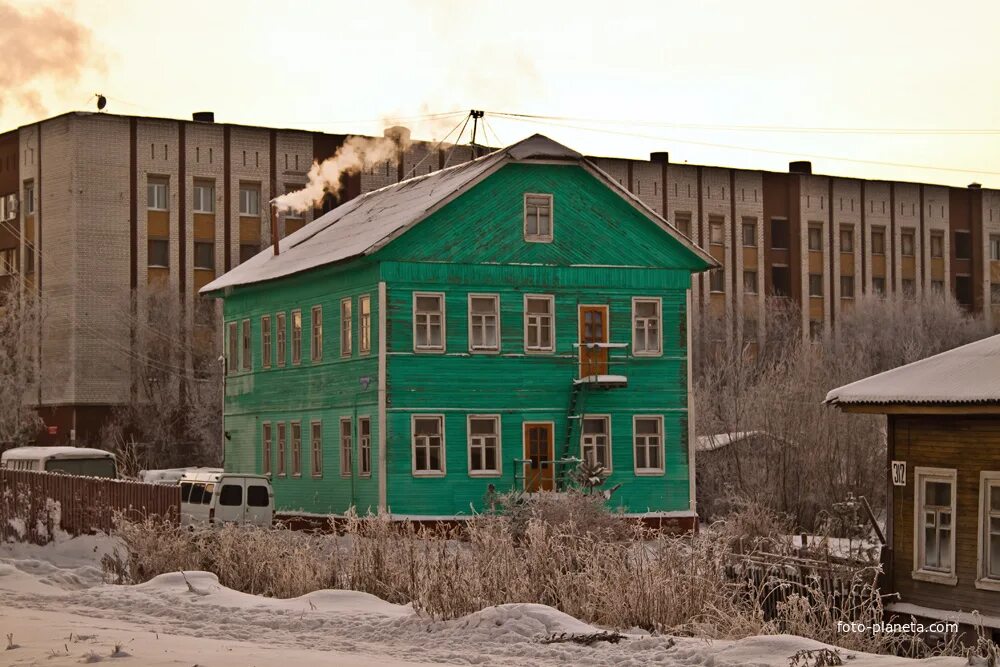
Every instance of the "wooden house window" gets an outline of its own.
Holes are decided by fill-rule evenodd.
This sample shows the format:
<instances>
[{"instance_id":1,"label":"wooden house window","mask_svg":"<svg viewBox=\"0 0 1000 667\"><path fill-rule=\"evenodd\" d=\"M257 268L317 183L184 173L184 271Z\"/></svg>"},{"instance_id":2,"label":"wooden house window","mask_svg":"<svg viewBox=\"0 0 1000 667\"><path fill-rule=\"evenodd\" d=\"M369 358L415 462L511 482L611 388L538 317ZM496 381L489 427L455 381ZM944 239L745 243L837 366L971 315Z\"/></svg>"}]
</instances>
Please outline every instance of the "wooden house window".
<instances>
[{"instance_id":1,"label":"wooden house window","mask_svg":"<svg viewBox=\"0 0 1000 667\"><path fill-rule=\"evenodd\" d=\"M312 468L311 472L313 477L322 477L323 472L322 451L322 423L314 420L311 424L311 458Z\"/></svg>"},{"instance_id":2,"label":"wooden house window","mask_svg":"<svg viewBox=\"0 0 1000 667\"><path fill-rule=\"evenodd\" d=\"M370 477L371 473L371 421L369 417L362 417L358 419L358 425L359 439L358 443L359 475L363 477Z\"/></svg>"},{"instance_id":3,"label":"wooden house window","mask_svg":"<svg viewBox=\"0 0 1000 667\"><path fill-rule=\"evenodd\" d=\"M369 354L371 350L371 299L369 295L361 295L359 299L359 354L364 355Z\"/></svg>"},{"instance_id":4,"label":"wooden house window","mask_svg":"<svg viewBox=\"0 0 1000 667\"><path fill-rule=\"evenodd\" d=\"M291 360L293 365L298 365L301 361L302 329L302 321L301 310L292 310Z\"/></svg>"},{"instance_id":5,"label":"wooden house window","mask_svg":"<svg viewBox=\"0 0 1000 667\"><path fill-rule=\"evenodd\" d=\"M444 420L443 415L414 415L412 419L412 467L414 475L435 475L439 476L445 474L445 451Z\"/></svg>"},{"instance_id":6,"label":"wooden house window","mask_svg":"<svg viewBox=\"0 0 1000 667\"><path fill-rule=\"evenodd\" d=\"M525 350L529 352L554 352L554 295L525 295L525 313L524 317L525 337Z\"/></svg>"},{"instance_id":7,"label":"wooden house window","mask_svg":"<svg viewBox=\"0 0 1000 667\"><path fill-rule=\"evenodd\" d=\"M287 355L286 338L287 334L286 329L286 317L285 313L280 313L276 315L276 336L277 358L277 363L278 367L284 367L286 363L286 353Z\"/></svg>"},{"instance_id":8,"label":"wooden house window","mask_svg":"<svg viewBox=\"0 0 1000 667\"><path fill-rule=\"evenodd\" d=\"M311 360L314 362L321 361L323 356L323 318L321 306L314 306L311 310Z\"/></svg>"},{"instance_id":9,"label":"wooden house window","mask_svg":"<svg viewBox=\"0 0 1000 667\"><path fill-rule=\"evenodd\" d=\"M301 477L301 423L296 421L291 423L291 437L292 475L296 477Z\"/></svg>"},{"instance_id":10,"label":"wooden house window","mask_svg":"<svg viewBox=\"0 0 1000 667\"><path fill-rule=\"evenodd\" d=\"M980 528L978 566L977 589L1000 590L1000 471L982 471L980 475Z\"/></svg>"},{"instance_id":11,"label":"wooden house window","mask_svg":"<svg viewBox=\"0 0 1000 667\"><path fill-rule=\"evenodd\" d=\"M353 330L352 301L350 297L346 297L341 300L340 307L340 353L342 357L350 357L353 351L352 328Z\"/></svg>"},{"instance_id":12,"label":"wooden house window","mask_svg":"<svg viewBox=\"0 0 1000 667\"><path fill-rule=\"evenodd\" d=\"M239 365L239 355L238 325L235 321L228 323L228 350L227 369L228 373L233 373L237 372Z\"/></svg>"},{"instance_id":13,"label":"wooden house window","mask_svg":"<svg viewBox=\"0 0 1000 667\"><path fill-rule=\"evenodd\" d=\"M283 421L277 424L277 475L283 478L286 474L286 425Z\"/></svg>"},{"instance_id":14,"label":"wooden house window","mask_svg":"<svg viewBox=\"0 0 1000 667\"><path fill-rule=\"evenodd\" d=\"M581 443L582 460L599 464L609 471L611 470L610 432L610 416L584 416Z\"/></svg>"},{"instance_id":15,"label":"wooden house window","mask_svg":"<svg viewBox=\"0 0 1000 667\"><path fill-rule=\"evenodd\" d=\"M914 505L915 549L914 578L950 584L957 583L955 564L955 530L957 471L952 469L915 467L916 498Z\"/></svg>"},{"instance_id":16,"label":"wooden house window","mask_svg":"<svg viewBox=\"0 0 1000 667\"><path fill-rule=\"evenodd\" d=\"M633 353L637 356L658 356L661 352L661 300L657 298L634 298L632 302L633 336Z\"/></svg>"},{"instance_id":17,"label":"wooden house window","mask_svg":"<svg viewBox=\"0 0 1000 667\"><path fill-rule=\"evenodd\" d=\"M633 421L635 468L636 474L661 474L664 468L663 463L664 458L663 447L663 416L634 416Z\"/></svg>"},{"instance_id":18,"label":"wooden house window","mask_svg":"<svg viewBox=\"0 0 1000 667\"><path fill-rule=\"evenodd\" d=\"M261 317L261 330L262 368L270 368L272 364L272 343L271 320L270 314Z\"/></svg>"},{"instance_id":19,"label":"wooden house window","mask_svg":"<svg viewBox=\"0 0 1000 667\"><path fill-rule=\"evenodd\" d=\"M471 476L496 475L501 475L500 419L500 415L469 415L468 422L469 471Z\"/></svg>"},{"instance_id":20,"label":"wooden house window","mask_svg":"<svg viewBox=\"0 0 1000 667\"><path fill-rule=\"evenodd\" d=\"M242 322L242 370L250 370L252 366L251 349L251 321L245 318Z\"/></svg>"},{"instance_id":21,"label":"wooden house window","mask_svg":"<svg viewBox=\"0 0 1000 667\"><path fill-rule=\"evenodd\" d=\"M549 194L524 194L524 240L531 242L551 242L553 238L553 196Z\"/></svg>"},{"instance_id":22,"label":"wooden house window","mask_svg":"<svg viewBox=\"0 0 1000 667\"><path fill-rule=\"evenodd\" d=\"M272 471L272 427L270 423L264 423L262 426L262 474L266 475L270 475Z\"/></svg>"},{"instance_id":23,"label":"wooden house window","mask_svg":"<svg viewBox=\"0 0 1000 667\"><path fill-rule=\"evenodd\" d=\"M350 418L342 418L340 421L340 441L341 445L340 470L342 477L351 477L353 469L352 461L353 443L352 422Z\"/></svg>"},{"instance_id":24,"label":"wooden house window","mask_svg":"<svg viewBox=\"0 0 1000 667\"><path fill-rule=\"evenodd\" d=\"M469 294L469 349L473 352L495 352L500 350L499 315L499 295Z\"/></svg>"},{"instance_id":25,"label":"wooden house window","mask_svg":"<svg viewBox=\"0 0 1000 667\"><path fill-rule=\"evenodd\" d=\"M414 351L432 351L441 352L445 351L444 326L445 316L444 293L414 293L413 298L414 318L413 327Z\"/></svg>"}]
</instances>

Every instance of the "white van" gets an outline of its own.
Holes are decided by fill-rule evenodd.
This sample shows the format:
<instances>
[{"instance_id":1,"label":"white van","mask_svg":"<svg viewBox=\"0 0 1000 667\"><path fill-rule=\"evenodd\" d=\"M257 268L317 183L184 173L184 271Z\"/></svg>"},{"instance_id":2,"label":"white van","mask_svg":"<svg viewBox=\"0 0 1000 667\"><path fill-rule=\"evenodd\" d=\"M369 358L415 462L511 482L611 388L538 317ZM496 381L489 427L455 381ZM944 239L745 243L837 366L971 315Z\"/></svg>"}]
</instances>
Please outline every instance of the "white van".
<instances>
[{"instance_id":1,"label":"white van","mask_svg":"<svg viewBox=\"0 0 1000 667\"><path fill-rule=\"evenodd\" d=\"M182 475L179 482L181 487L181 526L201 526L228 523L248 524L269 527L272 522L274 506L273 490L267 476L227 472L187 472Z\"/></svg>"},{"instance_id":2,"label":"white van","mask_svg":"<svg viewBox=\"0 0 1000 667\"><path fill-rule=\"evenodd\" d=\"M29 446L13 448L5 451L0 456L0 467L13 470L22 470L57 473L71 475L109 478L113 479L118 478L115 455L108 451L90 448L65 446Z\"/></svg>"}]
</instances>

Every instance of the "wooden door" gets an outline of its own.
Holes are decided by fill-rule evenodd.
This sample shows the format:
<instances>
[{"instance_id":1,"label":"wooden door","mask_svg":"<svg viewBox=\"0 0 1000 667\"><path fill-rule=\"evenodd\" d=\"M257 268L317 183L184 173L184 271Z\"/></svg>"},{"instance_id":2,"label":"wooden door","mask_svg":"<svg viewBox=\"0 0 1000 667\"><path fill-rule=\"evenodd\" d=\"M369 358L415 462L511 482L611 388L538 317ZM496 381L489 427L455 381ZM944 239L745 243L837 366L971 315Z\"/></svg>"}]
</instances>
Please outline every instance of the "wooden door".
<instances>
[{"instance_id":1,"label":"wooden door","mask_svg":"<svg viewBox=\"0 0 1000 667\"><path fill-rule=\"evenodd\" d=\"M608 361L608 349L604 347L592 347L596 343L608 343L608 306L579 306L580 371L580 378L595 375L607 375Z\"/></svg>"},{"instance_id":2,"label":"wooden door","mask_svg":"<svg viewBox=\"0 0 1000 667\"><path fill-rule=\"evenodd\" d=\"M524 423L524 458L528 461L525 465L525 492L550 491L554 489L554 456L553 425L550 421L543 423Z\"/></svg>"}]
</instances>

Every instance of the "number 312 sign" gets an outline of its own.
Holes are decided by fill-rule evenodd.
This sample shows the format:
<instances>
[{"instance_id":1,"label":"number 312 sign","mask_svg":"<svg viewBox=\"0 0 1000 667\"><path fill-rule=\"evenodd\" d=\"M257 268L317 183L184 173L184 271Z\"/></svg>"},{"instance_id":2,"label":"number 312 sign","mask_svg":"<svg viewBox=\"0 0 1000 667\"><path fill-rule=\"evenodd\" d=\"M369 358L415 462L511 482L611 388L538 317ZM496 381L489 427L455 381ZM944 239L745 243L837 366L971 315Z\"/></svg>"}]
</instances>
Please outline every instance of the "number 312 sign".
<instances>
[{"instance_id":1,"label":"number 312 sign","mask_svg":"<svg viewBox=\"0 0 1000 667\"><path fill-rule=\"evenodd\" d=\"M891 468L892 482L894 486L906 486L906 461L891 461Z\"/></svg>"}]
</instances>

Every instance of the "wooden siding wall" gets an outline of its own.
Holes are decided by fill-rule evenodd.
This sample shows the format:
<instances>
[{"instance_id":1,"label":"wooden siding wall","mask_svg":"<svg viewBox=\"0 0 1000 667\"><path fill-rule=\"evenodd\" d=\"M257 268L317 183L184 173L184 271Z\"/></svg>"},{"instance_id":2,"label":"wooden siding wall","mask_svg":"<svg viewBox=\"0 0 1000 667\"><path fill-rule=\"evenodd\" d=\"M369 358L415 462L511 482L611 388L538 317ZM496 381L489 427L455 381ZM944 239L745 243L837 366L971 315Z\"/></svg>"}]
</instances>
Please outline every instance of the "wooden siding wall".
<instances>
[{"instance_id":1,"label":"wooden siding wall","mask_svg":"<svg viewBox=\"0 0 1000 667\"><path fill-rule=\"evenodd\" d=\"M904 487L893 486L893 576L895 588L903 602L941 609L972 611L977 610L986 615L1000 615L1000 592L980 590L975 587L977 575L977 555L980 543L978 531L980 470L1000 470L1000 418L927 416L912 417L892 416L894 436L890 459L906 461L908 484ZM916 489L914 469L918 466L957 469L956 546L958 583L954 586L915 580L911 577L913 566L914 497Z\"/></svg>"}]
</instances>

